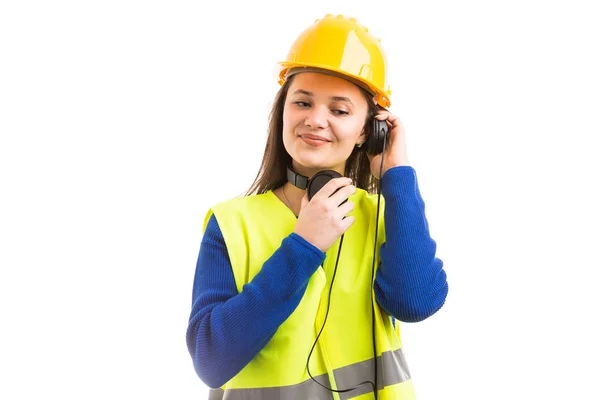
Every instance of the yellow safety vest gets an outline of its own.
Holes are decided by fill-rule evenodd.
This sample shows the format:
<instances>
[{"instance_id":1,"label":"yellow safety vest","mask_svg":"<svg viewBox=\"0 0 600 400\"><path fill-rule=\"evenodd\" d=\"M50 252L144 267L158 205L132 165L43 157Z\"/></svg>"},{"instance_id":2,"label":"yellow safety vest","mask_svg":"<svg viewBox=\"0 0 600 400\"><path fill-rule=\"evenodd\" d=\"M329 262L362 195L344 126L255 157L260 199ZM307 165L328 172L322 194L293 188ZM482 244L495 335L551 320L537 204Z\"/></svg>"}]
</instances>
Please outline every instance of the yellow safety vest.
<instances>
[{"instance_id":1,"label":"yellow safety vest","mask_svg":"<svg viewBox=\"0 0 600 400\"><path fill-rule=\"evenodd\" d=\"M337 390L351 388L365 381L374 381L371 306L372 286L371 275L378 197L359 188L349 199L356 205L351 214L355 216L355 223L345 232L331 299L331 305L325 328L310 358L310 374L322 384ZM311 277L301 302L262 350L235 376L219 389L211 390L210 400L317 399L374 399L371 384L365 384L350 392L338 394L322 388L311 379L306 369L307 358L325 317L331 280L340 243L340 238L326 253L324 264ZM204 230L210 217L214 213L225 241L238 291L253 279L264 263L280 246L283 239L293 232L297 219L290 209L285 206L271 190L263 194L241 197L225 201L211 208L205 217ZM402 348L399 329L394 330L390 317L375 302L376 339L378 370L378 400L402 400L415 399L414 389ZM375 266L379 265L379 249L385 238L383 218L384 200L381 196L376 258Z\"/></svg>"}]
</instances>

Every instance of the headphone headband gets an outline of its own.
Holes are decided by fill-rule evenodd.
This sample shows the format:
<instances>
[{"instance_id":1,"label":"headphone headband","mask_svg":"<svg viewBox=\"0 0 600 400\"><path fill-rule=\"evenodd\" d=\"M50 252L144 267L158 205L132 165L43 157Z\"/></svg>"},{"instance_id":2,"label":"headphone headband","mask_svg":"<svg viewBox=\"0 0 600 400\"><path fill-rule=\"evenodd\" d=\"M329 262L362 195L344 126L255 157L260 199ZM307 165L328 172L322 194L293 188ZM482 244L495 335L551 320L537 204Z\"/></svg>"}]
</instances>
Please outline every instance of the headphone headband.
<instances>
[{"instance_id":1,"label":"headphone headband","mask_svg":"<svg viewBox=\"0 0 600 400\"><path fill-rule=\"evenodd\" d=\"M296 172L289 166L287 168L287 178L288 182L289 182L298 188L302 190L304 190L308 187L309 178Z\"/></svg>"}]
</instances>

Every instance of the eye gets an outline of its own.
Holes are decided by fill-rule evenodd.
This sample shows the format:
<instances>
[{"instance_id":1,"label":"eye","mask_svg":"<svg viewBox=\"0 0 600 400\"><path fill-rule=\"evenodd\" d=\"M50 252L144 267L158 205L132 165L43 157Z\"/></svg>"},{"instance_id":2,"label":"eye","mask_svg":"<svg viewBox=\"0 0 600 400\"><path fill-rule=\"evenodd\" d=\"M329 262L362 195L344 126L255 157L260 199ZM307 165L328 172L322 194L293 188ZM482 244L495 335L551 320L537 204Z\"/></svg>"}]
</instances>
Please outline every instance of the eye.
<instances>
[{"instance_id":1,"label":"eye","mask_svg":"<svg viewBox=\"0 0 600 400\"><path fill-rule=\"evenodd\" d=\"M348 115L349 113L347 111L341 110L332 110L333 113L339 116Z\"/></svg>"},{"instance_id":2,"label":"eye","mask_svg":"<svg viewBox=\"0 0 600 400\"><path fill-rule=\"evenodd\" d=\"M310 106L310 104L306 102L302 101L295 101L294 104L302 108L305 108Z\"/></svg>"}]
</instances>

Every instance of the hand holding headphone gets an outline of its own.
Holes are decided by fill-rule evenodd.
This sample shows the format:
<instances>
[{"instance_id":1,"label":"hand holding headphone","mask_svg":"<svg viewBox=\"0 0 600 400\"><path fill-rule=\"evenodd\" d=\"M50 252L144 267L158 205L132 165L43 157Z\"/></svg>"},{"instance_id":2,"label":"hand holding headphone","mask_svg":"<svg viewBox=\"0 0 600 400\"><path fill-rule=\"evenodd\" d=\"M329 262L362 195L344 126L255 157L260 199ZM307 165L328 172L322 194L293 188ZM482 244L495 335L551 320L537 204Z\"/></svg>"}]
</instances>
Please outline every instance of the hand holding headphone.
<instances>
[{"instance_id":1,"label":"hand holding headphone","mask_svg":"<svg viewBox=\"0 0 600 400\"><path fill-rule=\"evenodd\" d=\"M310 180L306 194L302 197L301 210L294 231L296 233L325 253L354 222L354 216L345 216L354 209L354 203L348 202L348 198L356 192L356 187L352 185L352 181L348 177L343 177L335 171L327 170L321 172Z\"/></svg>"},{"instance_id":2,"label":"hand holding headphone","mask_svg":"<svg viewBox=\"0 0 600 400\"><path fill-rule=\"evenodd\" d=\"M409 165L406 147L406 135L399 118L394 115L387 110L382 109L374 119L378 121L380 128L374 129L375 135L382 141L385 135L386 147L385 157L379 146L373 151L366 151L370 161L370 169L375 178L380 179L385 173L389 169L396 166ZM385 134L382 133L385 128Z\"/></svg>"}]
</instances>

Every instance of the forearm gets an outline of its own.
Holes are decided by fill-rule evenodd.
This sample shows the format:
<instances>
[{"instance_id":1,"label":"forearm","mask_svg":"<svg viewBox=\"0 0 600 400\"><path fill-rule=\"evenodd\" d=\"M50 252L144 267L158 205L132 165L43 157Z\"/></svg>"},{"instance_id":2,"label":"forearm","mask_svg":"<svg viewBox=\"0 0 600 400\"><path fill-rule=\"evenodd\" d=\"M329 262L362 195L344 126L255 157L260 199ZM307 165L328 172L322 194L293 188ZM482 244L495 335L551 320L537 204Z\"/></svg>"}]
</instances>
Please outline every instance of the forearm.
<instances>
[{"instance_id":1,"label":"forearm","mask_svg":"<svg viewBox=\"0 0 600 400\"><path fill-rule=\"evenodd\" d=\"M216 244L203 241L199 257L195 282L194 299L187 334L187 343L198 376L209 386L214 388L219 387L238 373L247 363L253 359L268 342L282 323L288 318L298 305L306 289L309 279L324 259L324 254L295 234L292 234L282 241L282 245L264 264L260 272L238 294L229 261L224 252L224 243Z\"/></svg>"},{"instance_id":2,"label":"forearm","mask_svg":"<svg viewBox=\"0 0 600 400\"><path fill-rule=\"evenodd\" d=\"M389 314L402 321L415 322L428 318L442 307L446 298L448 286L442 261L436 257L436 243L430 236L428 223L425 214L425 206L419 191L416 174L413 168L405 166L393 168L387 171L382 180L382 193L385 199L384 221L386 232L386 242L380 247L381 264L378 268L375 284L375 292L377 301Z\"/></svg>"}]
</instances>

